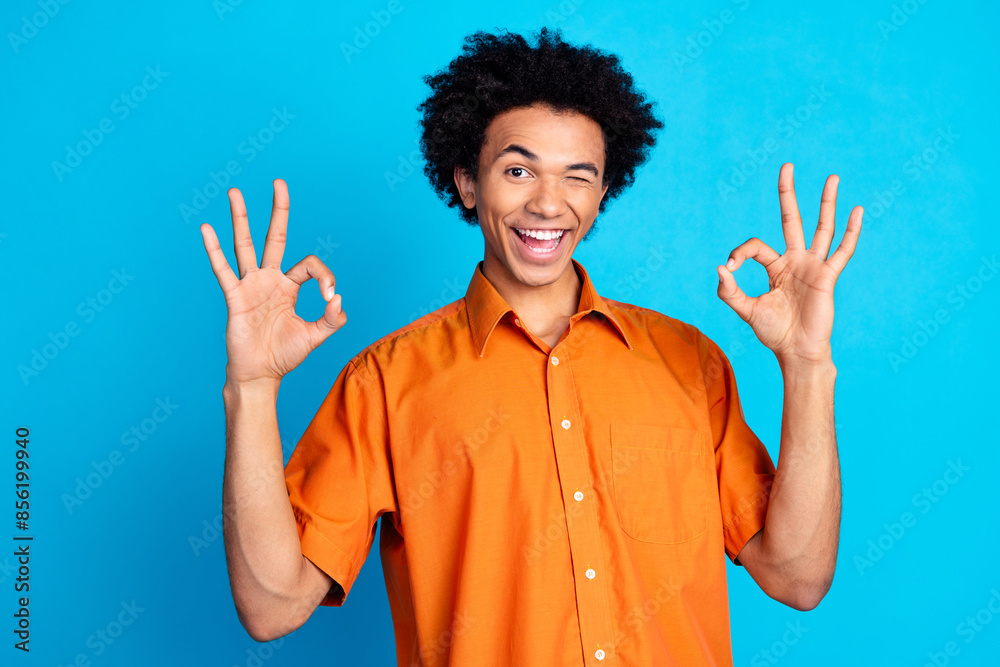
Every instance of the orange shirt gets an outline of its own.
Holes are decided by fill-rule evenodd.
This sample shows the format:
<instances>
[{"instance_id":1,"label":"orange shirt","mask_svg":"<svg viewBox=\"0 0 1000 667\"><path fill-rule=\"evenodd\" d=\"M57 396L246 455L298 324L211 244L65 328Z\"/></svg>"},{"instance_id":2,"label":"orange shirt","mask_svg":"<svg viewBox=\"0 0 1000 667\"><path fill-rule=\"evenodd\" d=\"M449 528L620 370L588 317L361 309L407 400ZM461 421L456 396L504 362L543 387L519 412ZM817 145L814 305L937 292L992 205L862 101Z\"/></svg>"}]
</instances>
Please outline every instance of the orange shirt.
<instances>
[{"instance_id":1,"label":"orange shirt","mask_svg":"<svg viewBox=\"0 0 1000 667\"><path fill-rule=\"evenodd\" d=\"M571 260L583 284L578 310L555 348L529 332L477 266L465 296L370 344L347 363L290 457L284 472L304 555L341 585L321 604L342 606L373 543L377 519L382 518L380 547L399 665L732 665L725 555L734 560L748 539L763 527L775 467L766 449L744 421L731 365L719 347L695 327L652 310L599 297L581 263Z\"/></svg>"}]
</instances>

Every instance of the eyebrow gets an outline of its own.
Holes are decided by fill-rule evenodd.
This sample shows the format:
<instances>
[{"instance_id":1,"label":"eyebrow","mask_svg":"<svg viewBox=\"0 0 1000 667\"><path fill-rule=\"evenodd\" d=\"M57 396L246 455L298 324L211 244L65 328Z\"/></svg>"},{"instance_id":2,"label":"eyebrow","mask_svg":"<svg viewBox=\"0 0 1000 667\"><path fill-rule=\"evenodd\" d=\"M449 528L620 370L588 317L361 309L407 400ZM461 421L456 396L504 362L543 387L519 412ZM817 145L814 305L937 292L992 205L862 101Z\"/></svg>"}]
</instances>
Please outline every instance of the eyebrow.
<instances>
[{"instance_id":1,"label":"eyebrow","mask_svg":"<svg viewBox=\"0 0 1000 667\"><path fill-rule=\"evenodd\" d=\"M504 156L513 153L520 154L528 160L534 162L538 162L539 158L536 154L524 147L518 144L510 144L499 152L494 161L497 161ZM583 170L591 172L596 178L599 174L597 166L592 162L581 162L568 165L565 169L566 171L579 170Z\"/></svg>"}]
</instances>

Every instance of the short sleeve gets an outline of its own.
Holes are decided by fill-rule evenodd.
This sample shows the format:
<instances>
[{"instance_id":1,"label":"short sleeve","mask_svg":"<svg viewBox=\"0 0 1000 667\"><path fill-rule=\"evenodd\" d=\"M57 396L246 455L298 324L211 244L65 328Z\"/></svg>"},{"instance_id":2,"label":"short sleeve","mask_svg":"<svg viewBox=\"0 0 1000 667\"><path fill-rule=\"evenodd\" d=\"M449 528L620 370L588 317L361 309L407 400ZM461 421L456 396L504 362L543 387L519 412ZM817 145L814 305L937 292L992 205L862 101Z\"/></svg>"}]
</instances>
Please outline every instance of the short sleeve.
<instances>
[{"instance_id":1,"label":"short sleeve","mask_svg":"<svg viewBox=\"0 0 1000 667\"><path fill-rule=\"evenodd\" d=\"M365 375L368 371L354 359L344 367L290 457L284 471L287 490L298 529L303 554L338 583L320 604L327 606L342 606L369 552L374 539L376 523L382 514L397 511L388 442L384 392L374 390Z\"/></svg>"},{"instance_id":2,"label":"short sleeve","mask_svg":"<svg viewBox=\"0 0 1000 667\"><path fill-rule=\"evenodd\" d=\"M734 372L728 359L720 347L699 331L698 342L700 360L705 383L709 413L714 443L723 526L725 551L735 565L742 565L736 557L750 538L763 527L776 470L767 450L745 421L738 394Z\"/></svg>"}]
</instances>

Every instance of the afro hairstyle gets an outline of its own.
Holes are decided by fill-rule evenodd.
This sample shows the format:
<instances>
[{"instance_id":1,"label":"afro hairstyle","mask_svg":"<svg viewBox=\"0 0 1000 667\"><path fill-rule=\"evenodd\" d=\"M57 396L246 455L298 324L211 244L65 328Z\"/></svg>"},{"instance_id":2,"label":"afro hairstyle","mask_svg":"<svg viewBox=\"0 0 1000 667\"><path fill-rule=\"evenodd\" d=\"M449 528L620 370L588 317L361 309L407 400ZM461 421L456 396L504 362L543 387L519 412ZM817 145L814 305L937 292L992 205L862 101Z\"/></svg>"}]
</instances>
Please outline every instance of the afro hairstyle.
<instances>
[{"instance_id":1,"label":"afro hairstyle","mask_svg":"<svg viewBox=\"0 0 1000 667\"><path fill-rule=\"evenodd\" d=\"M472 226L479 225L475 209L465 209L454 181L454 167L459 166L474 180L478 178L479 153L486 140L486 129L494 117L510 109L544 103L558 112L574 111L588 116L602 126L605 151L604 185L609 186L598 210L603 213L605 205L633 183L636 169L648 159L649 150L655 143L653 132L664 125L652 112L653 104L634 88L632 76L621 68L618 56L587 46L575 47L562 40L561 29L552 32L544 26L537 35L537 46L533 47L520 35L503 31L495 34L479 31L465 37L462 52L443 70L422 79L433 91L417 108L422 114L420 148L425 160L424 172L438 197L459 210L463 219Z\"/></svg>"}]
</instances>

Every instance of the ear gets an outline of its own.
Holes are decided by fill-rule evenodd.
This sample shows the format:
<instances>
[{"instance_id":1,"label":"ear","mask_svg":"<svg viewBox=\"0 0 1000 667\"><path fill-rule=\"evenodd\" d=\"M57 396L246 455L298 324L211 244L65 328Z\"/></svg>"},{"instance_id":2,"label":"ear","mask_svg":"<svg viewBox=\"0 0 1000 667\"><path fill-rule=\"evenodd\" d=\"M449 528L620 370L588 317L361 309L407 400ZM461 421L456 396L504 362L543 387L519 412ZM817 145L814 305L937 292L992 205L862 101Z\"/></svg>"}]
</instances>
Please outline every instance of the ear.
<instances>
[{"instance_id":1,"label":"ear","mask_svg":"<svg viewBox=\"0 0 1000 667\"><path fill-rule=\"evenodd\" d=\"M454 180L460 196L465 207L470 209L476 207L475 194L475 184L466 171L457 165L454 170Z\"/></svg>"}]
</instances>

